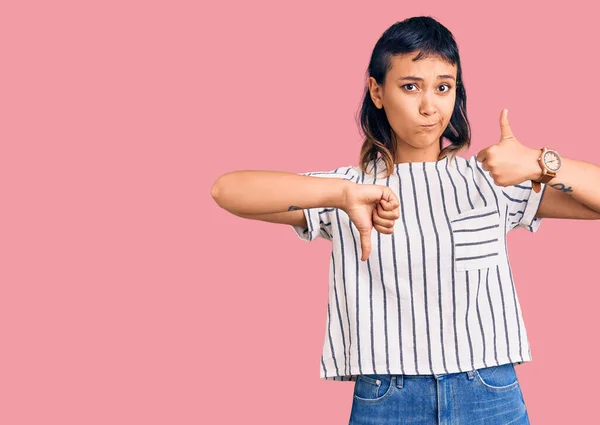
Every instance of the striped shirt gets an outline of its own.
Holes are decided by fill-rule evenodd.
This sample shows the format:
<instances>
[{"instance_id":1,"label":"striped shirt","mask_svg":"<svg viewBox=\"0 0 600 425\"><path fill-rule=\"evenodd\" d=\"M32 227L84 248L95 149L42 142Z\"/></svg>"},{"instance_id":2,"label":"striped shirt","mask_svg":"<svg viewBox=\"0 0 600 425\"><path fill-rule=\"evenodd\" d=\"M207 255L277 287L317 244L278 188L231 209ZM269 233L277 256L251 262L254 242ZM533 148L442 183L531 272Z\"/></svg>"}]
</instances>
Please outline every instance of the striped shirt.
<instances>
[{"instance_id":1,"label":"striped shirt","mask_svg":"<svg viewBox=\"0 0 600 425\"><path fill-rule=\"evenodd\" d=\"M531 352L508 257L506 234L519 226L536 233L542 219L534 217L546 188L538 193L532 190L531 181L505 187L497 185L473 155L469 160L457 156L433 162L394 163L394 172L386 179L384 162L380 158L368 164L367 173L352 165L331 171L300 173L309 176L347 179L359 184L375 184L389 186L398 198L400 214L392 234L382 234L373 229L371 235L371 253L367 261L361 261L360 233L342 209L326 207L304 209L308 227L292 226L301 239L309 242L320 237L332 241L326 327L321 357L320 378L329 380L354 381L359 374L439 374L459 372L508 363L519 364L531 360Z\"/></svg>"}]
</instances>

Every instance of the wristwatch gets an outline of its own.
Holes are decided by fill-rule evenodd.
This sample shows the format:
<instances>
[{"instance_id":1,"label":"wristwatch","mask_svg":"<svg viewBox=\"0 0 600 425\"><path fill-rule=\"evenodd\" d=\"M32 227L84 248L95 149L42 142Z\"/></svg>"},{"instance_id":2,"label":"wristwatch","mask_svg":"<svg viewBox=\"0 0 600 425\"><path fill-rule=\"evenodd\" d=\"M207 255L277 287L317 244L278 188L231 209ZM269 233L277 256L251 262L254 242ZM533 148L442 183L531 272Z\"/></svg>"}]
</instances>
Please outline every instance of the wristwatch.
<instances>
[{"instance_id":1,"label":"wristwatch","mask_svg":"<svg viewBox=\"0 0 600 425\"><path fill-rule=\"evenodd\" d=\"M542 170L542 176L536 180L532 180L532 188L536 193L540 191L541 187L540 183L547 183L556 176L557 171L561 168L562 160L558 152L554 150L545 147L541 149L541 153L538 159L538 162Z\"/></svg>"}]
</instances>

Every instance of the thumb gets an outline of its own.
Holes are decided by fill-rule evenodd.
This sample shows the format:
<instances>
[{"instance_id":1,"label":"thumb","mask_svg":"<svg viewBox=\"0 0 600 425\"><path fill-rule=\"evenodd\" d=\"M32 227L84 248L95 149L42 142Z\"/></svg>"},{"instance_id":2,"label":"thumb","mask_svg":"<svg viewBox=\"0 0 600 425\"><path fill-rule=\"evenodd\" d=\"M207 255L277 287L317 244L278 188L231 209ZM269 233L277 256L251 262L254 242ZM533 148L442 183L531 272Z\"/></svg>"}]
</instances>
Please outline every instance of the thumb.
<instances>
[{"instance_id":1,"label":"thumb","mask_svg":"<svg viewBox=\"0 0 600 425\"><path fill-rule=\"evenodd\" d=\"M371 250L371 241L372 225L368 229L364 229L360 231L361 251L361 261L365 261L369 258Z\"/></svg>"},{"instance_id":2,"label":"thumb","mask_svg":"<svg viewBox=\"0 0 600 425\"><path fill-rule=\"evenodd\" d=\"M502 140L508 138L512 138L513 136L511 128L508 119L508 111L507 109L503 109L500 116L501 139Z\"/></svg>"},{"instance_id":3,"label":"thumb","mask_svg":"<svg viewBox=\"0 0 600 425\"><path fill-rule=\"evenodd\" d=\"M481 163L485 161L487 157L487 152L489 148L490 147L487 147L479 151L476 157L477 161Z\"/></svg>"}]
</instances>

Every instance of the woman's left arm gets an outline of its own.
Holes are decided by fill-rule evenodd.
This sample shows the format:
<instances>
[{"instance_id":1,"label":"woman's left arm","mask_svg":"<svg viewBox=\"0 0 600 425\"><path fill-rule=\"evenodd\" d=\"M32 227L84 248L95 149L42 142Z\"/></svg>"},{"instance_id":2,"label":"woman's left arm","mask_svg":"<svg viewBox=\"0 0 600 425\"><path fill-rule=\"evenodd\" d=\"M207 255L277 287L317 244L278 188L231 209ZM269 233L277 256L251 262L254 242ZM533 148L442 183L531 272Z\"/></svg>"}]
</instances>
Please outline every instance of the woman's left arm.
<instances>
[{"instance_id":1,"label":"woman's left arm","mask_svg":"<svg viewBox=\"0 0 600 425\"><path fill-rule=\"evenodd\" d=\"M600 219L600 166L569 158L562 158L562 165L553 179L548 182L543 195L535 217L542 218ZM500 115L501 138L498 143L480 151L477 156L478 161L482 163L482 168L490 173L496 184L506 186L517 184L527 180L536 180L540 178L542 173L538 160L542 149L533 149L523 145L513 136L507 116L508 111L504 109Z\"/></svg>"},{"instance_id":2,"label":"woman's left arm","mask_svg":"<svg viewBox=\"0 0 600 425\"><path fill-rule=\"evenodd\" d=\"M567 158L562 158L562 164L555 177L548 182L543 196L535 217L582 219L600 219L600 166L578 160ZM529 179L538 179L541 175L541 170L537 160L541 151L533 149L530 159L533 171Z\"/></svg>"}]
</instances>

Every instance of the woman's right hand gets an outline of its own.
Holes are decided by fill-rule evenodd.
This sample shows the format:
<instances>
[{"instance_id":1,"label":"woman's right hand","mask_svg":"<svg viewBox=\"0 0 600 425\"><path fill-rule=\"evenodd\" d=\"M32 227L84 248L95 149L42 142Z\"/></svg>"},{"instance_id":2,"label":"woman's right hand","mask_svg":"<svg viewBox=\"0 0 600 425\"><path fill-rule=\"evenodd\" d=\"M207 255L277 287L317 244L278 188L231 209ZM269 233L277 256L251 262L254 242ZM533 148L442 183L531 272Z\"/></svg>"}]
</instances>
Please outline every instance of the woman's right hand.
<instances>
[{"instance_id":1,"label":"woman's right hand","mask_svg":"<svg viewBox=\"0 0 600 425\"><path fill-rule=\"evenodd\" d=\"M366 261L370 255L371 249L371 235L373 226L379 233L389 234L393 233L395 220L399 218L399 202L397 197L394 193L388 186L384 186L372 184L352 184L347 187L344 196L345 201L342 210L345 211L360 233L361 247L361 260Z\"/></svg>"}]
</instances>

